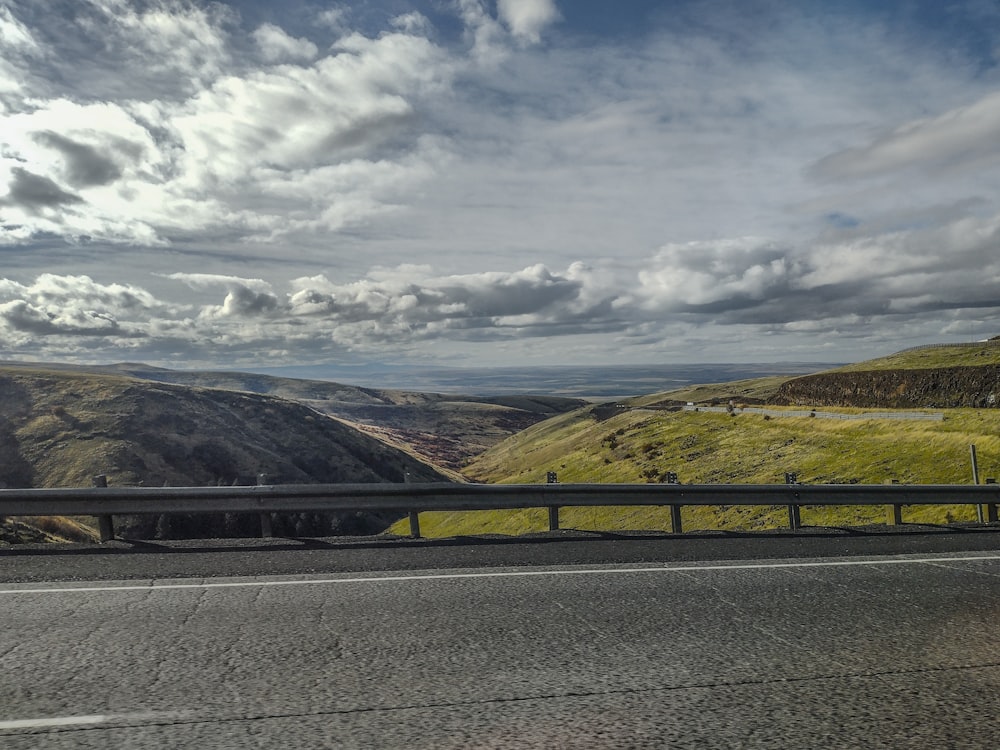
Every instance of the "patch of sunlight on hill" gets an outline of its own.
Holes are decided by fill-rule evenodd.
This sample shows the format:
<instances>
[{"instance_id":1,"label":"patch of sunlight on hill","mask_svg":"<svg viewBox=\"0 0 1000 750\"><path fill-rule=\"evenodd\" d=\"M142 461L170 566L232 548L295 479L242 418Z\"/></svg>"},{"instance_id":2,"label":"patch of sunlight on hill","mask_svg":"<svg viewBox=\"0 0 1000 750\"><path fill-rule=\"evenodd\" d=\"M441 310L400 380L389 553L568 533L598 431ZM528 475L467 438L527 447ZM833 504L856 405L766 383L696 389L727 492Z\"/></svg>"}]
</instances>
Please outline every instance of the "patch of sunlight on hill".
<instances>
[{"instance_id":1,"label":"patch of sunlight on hill","mask_svg":"<svg viewBox=\"0 0 1000 750\"><path fill-rule=\"evenodd\" d=\"M562 483L637 483L662 480L665 471L675 471L683 484L781 483L785 472L796 472L801 483L850 483L879 484L891 479L918 484L971 484L969 445L976 444L981 478L1000 476L1000 410L949 409L943 421L874 419L844 420L742 414L732 417L724 413L644 411L636 408L599 422L583 410L537 425L506 440L473 461L465 473L476 480L493 483L545 483L547 471L555 471ZM516 534L548 528L544 509L519 512L493 511L421 515L421 530L427 537L491 533ZM650 507L622 508L563 508L560 519L562 527L604 531L670 529L669 509ZM700 529L760 529L788 526L785 508L741 507L688 507L684 509L684 531ZM886 510L881 507L804 508L803 524L831 526L884 523ZM975 520L973 506L934 506L907 508L903 520L925 523ZM391 530L405 535L409 529L403 521ZM858 409L829 410L859 413Z\"/></svg>"},{"instance_id":2,"label":"patch of sunlight on hill","mask_svg":"<svg viewBox=\"0 0 1000 750\"><path fill-rule=\"evenodd\" d=\"M992 365L1000 364L1000 342L994 341L971 345L933 346L898 352L881 358L855 363L831 370L826 372L842 372L908 369L928 369Z\"/></svg>"}]
</instances>

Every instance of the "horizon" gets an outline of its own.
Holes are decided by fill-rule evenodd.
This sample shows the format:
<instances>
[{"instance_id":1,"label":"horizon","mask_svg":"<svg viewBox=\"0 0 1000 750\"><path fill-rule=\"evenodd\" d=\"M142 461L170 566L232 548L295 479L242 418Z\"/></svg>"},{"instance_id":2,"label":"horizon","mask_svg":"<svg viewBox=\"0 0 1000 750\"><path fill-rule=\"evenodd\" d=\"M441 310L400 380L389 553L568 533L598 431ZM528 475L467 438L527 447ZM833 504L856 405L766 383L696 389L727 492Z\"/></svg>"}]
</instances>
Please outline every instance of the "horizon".
<instances>
[{"instance_id":1,"label":"horizon","mask_svg":"<svg viewBox=\"0 0 1000 750\"><path fill-rule=\"evenodd\" d=\"M427 365L357 365L353 366L307 365L232 368L222 367L195 369L155 367L138 362L118 362L83 364L52 362L15 362L0 360L0 367L52 368L58 371L77 371L132 375L146 367L159 371L211 375L260 375L282 379L326 382L368 389L397 390L420 393L439 393L483 397L523 395L556 396L594 400L631 397L673 390L689 385L737 381L772 376L797 376L835 368L844 363L679 363L596 365L548 365L463 368Z\"/></svg>"},{"instance_id":2,"label":"horizon","mask_svg":"<svg viewBox=\"0 0 1000 750\"><path fill-rule=\"evenodd\" d=\"M845 3L713 0L641 0L611 5L594 0L374 0L370 2L115 0L55 4L0 0L0 358L46 362L138 362L175 369L334 367L478 368L679 364L861 361L930 342L963 343L996 334L1000 316L1000 8L975 0L849 0Z\"/></svg>"}]
</instances>

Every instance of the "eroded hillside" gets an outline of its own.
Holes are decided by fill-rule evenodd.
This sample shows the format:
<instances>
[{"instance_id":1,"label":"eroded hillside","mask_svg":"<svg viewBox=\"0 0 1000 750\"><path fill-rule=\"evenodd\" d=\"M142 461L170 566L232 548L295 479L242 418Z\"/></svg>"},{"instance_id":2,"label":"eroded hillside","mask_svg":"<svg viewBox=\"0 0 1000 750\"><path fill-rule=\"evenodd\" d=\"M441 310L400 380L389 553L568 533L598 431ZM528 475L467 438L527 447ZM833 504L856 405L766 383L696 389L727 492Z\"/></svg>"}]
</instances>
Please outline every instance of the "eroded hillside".
<instances>
[{"instance_id":1,"label":"eroded hillside","mask_svg":"<svg viewBox=\"0 0 1000 750\"><path fill-rule=\"evenodd\" d=\"M786 380L768 399L768 403L784 405L834 406L870 408L994 408L1000 405L1000 337L989 340L965 344L931 345L902 351L879 358Z\"/></svg>"},{"instance_id":2,"label":"eroded hillside","mask_svg":"<svg viewBox=\"0 0 1000 750\"><path fill-rule=\"evenodd\" d=\"M407 471L413 481L446 481L440 472L406 453L298 403L259 394L153 383L126 377L13 368L0 370L0 483L10 487L89 487L94 475L105 474L110 485L181 486L252 484L259 473L267 474L271 483L400 482ZM391 518L356 518L353 530L379 531Z\"/></svg>"},{"instance_id":3,"label":"eroded hillside","mask_svg":"<svg viewBox=\"0 0 1000 750\"><path fill-rule=\"evenodd\" d=\"M457 471L471 458L518 431L551 417L577 408L586 402L578 399L544 396L511 396L481 397L358 387L334 382L277 377L252 373L213 371L177 371L137 364L122 363L114 365L83 367L64 365L44 365L58 373L78 372L96 375L123 376L161 383L262 394L298 402L342 421L442 469ZM31 370L27 365L7 365L11 372Z\"/></svg>"}]
</instances>

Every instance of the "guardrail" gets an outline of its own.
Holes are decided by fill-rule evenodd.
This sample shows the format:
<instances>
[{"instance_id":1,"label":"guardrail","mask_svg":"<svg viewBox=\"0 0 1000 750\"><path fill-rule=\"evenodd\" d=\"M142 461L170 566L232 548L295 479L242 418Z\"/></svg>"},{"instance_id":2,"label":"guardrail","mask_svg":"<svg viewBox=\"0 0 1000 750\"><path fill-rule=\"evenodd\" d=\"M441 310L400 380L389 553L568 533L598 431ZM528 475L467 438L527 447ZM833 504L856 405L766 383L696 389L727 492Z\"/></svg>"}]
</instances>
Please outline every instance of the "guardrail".
<instances>
[{"instance_id":1,"label":"guardrail","mask_svg":"<svg viewBox=\"0 0 1000 750\"><path fill-rule=\"evenodd\" d=\"M267 485L247 487L183 487L177 488L109 487L56 489L0 489L0 516L90 515L99 517L102 542L114 538L112 516L181 513L260 513L262 536L271 536L271 513L290 512L388 511L409 514L411 537L420 538L419 513L423 511L456 511L548 508L549 530L558 530L560 507L651 505L670 507L673 533L683 533L681 510L684 506L788 506L790 528L799 529L801 506L885 505L889 508L888 523L901 524L904 505L943 505L968 504L976 506L981 520L996 522L1000 484L968 485L865 485L855 484L833 485L783 484L766 485L668 484L587 484L481 485L444 483L394 484Z\"/></svg>"}]
</instances>

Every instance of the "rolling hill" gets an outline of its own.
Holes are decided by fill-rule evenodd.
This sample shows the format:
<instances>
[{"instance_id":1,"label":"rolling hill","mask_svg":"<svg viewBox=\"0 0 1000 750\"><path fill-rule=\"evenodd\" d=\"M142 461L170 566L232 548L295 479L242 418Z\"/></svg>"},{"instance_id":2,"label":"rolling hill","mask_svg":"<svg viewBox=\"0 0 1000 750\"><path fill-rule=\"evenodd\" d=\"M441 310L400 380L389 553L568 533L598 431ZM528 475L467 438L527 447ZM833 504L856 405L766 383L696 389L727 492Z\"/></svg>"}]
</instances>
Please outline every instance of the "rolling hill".
<instances>
[{"instance_id":1,"label":"rolling hill","mask_svg":"<svg viewBox=\"0 0 1000 750\"><path fill-rule=\"evenodd\" d=\"M477 482L540 483L554 470L561 482L662 482L667 471L677 472L681 483L774 483L783 481L784 472L797 472L800 481L811 483L881 483L891 479L916 483L970 483L969 444L977 445L981 478L1000 476L1000 410L989 408L939 408L958 389L975 386L978 406L996 405L989 395L1000 391L983 387L1000 358L1000 341L971 346L929 347L818 374L791 378L777 377L691 387L603 405L585 407L535 425L484 452L466 467L466 475ZM790 400L788 393L808 393L793 401L857 416L871 403L885 410L881 401L862 390L855 401L842 394L824 400L829 377L886 372L898 384L915 375L924 385L908 404L943 412L942 421L871 418L843 420L791 415L802 410L780 406ZM421 523L424 534L518 533L545 528L541 511L512 513L423 514ZM596 509L565 509L563 526L605 530L670 529L669 511L654 508ZM753 508L690 508L685 511L685 528L766 528L785 524L782 511ZM884 521L881 509L815 509L804 512L803 523L819 525L857 525ZM769 403L769 414L682 411L677 407L683 403L724 404L731 400L740 404ZM935 523L974 518L969 507L912 509L908 519ZM957 382L951 377L956 369L966 376Z\"/></svg>"},{"instance_id":2,"label":"rolling hill","mask_svg":"<svg viewBox=\"0 0 1000 750\"><path fill-rule=\"evenodd\" d=\"M454 477L467 460L512 434L549 417L575 409L587 402L579 399L543 396L508 396L482 397L363 388L326 381L307 380L229 371L180 371L129 363L102 366L0 364L0 371L22 372L42 368L53 372L127 377L151 382L267 395L300 403L367 433L384 442L406 451Z\"/></svg>"},{"instance_id":3,"label":"rolling hill","mask_svg":"<svg viewBox=\"0 0 1000 750\"><path fill-rule=\"evenodd\" d=\"M423 461L300 403L267 395L147 381L120 375L14 367L0 370L0 483L13 487L90 486L93 476L104 473L111 485L188 486L253 483L260 472L275 483L400 482L406 470L415 481L445 481L448 477ZM384 527L390 518L356 518L352 530L377 531ZM327 531L350 526L342 519L324 525ZM205 533L219 530L206 521Z\"/></svg>"}]
</instances>

